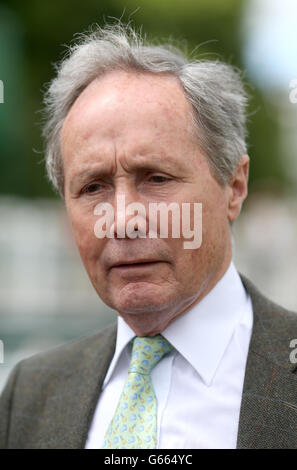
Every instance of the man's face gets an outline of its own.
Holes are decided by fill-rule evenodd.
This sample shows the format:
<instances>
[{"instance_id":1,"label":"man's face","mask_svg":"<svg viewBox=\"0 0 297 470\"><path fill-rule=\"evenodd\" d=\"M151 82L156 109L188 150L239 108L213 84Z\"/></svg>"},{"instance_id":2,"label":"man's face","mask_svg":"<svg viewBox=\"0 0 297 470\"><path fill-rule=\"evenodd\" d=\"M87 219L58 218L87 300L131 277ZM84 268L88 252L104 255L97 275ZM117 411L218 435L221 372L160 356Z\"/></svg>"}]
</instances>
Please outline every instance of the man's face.
<instances>
[{"instance_id":1,"label":"man's face","mask_svg":"<svg viewBox=\"0 0 297 470\"><path fill-rule=\"evenodd\" d=\"M228 206L230 191L220 186L211 173L206 158L198 147L190 115L190 106L177 79L168 75L137 74L120 71L114 71L92 82L77 99L67 117L62 130L62 151L64 166L66 206L72 223L75 237L82 259L92 283L101 299L108 305L119 312L138 334L155 334L162 330L175 318L183 313L208 292L224 273L230 262L231 252ZM149 203L174 202L180 205L185 202L202 203L203 231L201 246L197 249L185 249L183 238L111 238L97 239L94 233L94 226L99 217L93 214L97 203L109 202L116 211L117 198L125 195L126 206L132 202L140 202L148 210ZM133 217L127 215L125 222Z\"/></svg>"}]
</instances>

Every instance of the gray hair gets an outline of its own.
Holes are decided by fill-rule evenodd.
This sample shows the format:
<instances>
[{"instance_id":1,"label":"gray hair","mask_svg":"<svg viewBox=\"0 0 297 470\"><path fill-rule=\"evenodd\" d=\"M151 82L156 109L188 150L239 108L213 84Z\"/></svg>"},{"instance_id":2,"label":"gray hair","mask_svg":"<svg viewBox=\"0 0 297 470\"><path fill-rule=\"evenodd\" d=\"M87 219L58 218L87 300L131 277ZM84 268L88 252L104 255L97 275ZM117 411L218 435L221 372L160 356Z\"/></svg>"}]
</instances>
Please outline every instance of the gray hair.
<instances>
[{"instance_id":1,"label":"gray hair","mask_svg":"<svg viewBox=\"0 0 297 470\"><path fill-rule=\"evenodd\" d=\"M64 181L60 139L61 131L65 119L75 101L85 88L96 78L110 71L121 69L141 72L160 73L167 72L178 78L184 90L186 98L192 104L193 118L198 140L208 160L209 166L220 185L226 185L230 180L241 156L247 152L245 116L247 97L239 71L233 67L218 60L189 60L181 50L170 43L164 45L148 43L144 37L129 25L125 25L120 22L102 27L97 26L90 32L79 35L78 41L68 49L67 55L56 67L57 75L49 85L44 98L46 120L43 129L43 134L46 144L46 166L49 179L63 197L64 191Z\"/></svg>"}]
</instances>

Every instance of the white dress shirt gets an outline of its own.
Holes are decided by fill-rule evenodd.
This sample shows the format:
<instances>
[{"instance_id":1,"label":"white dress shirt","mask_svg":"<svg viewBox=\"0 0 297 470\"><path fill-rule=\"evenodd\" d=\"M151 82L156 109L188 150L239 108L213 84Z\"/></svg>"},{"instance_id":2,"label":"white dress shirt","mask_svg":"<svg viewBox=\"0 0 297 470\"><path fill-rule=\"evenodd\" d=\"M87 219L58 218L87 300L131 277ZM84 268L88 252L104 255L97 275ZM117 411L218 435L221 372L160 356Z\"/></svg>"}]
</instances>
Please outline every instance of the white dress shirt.
<instances>
[{"instance_id":1,"label":"white dress shirt","mask_svg":"<svg viewBox=\"0 0 297 470\"><path fill-rule=\"evenodd\" d=\"M251 300L244 288L232 261L229 268L217 284L201 301L185 314L179 317L162 332L163 336L174 346L175 350L160 361L152 370L152 380L158 403L158 418L157 449L195 449L236 448L239 417L245 369L253 321L253 314ZM101 448L110 422L115 412L126 378L131 356L131 340L136 333L118 316L118 328L115 353L105 378L86 444L86 448Z\"/></svg>"}]
</instances>

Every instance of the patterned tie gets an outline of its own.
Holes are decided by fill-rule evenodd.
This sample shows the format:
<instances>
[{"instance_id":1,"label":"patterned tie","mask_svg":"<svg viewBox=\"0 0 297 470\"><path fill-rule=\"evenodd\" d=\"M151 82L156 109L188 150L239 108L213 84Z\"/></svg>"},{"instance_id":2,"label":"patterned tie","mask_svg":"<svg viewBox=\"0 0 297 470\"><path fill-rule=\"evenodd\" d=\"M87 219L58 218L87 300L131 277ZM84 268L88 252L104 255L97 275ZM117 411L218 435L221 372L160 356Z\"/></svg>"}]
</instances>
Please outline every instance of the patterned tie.
<instances>
[{"instance_id":1,"label":"patterned tie","mask_svg":"<svg viewBox=\"0 0 297 470\"><path fill-rule=\"evenodd\" d=\"M151 378L151 371L156 364L161 360L164 355L170 352L173 348L162 335L158 335L153 337L136 337L133 342L132 355L127 378L114 416L106 433L103 448L108 449L155 449L157 444L157 402Z\"/></svg>"}]
</instances>

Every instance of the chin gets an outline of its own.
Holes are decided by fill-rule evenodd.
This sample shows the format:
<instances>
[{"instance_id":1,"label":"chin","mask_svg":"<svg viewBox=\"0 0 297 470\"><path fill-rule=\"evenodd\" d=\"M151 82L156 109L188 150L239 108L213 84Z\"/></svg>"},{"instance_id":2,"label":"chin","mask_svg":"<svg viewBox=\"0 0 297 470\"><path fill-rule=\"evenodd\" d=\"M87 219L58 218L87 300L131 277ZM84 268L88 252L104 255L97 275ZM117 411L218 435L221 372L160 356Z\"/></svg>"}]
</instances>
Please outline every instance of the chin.
<instances>
[{"instance_id":1,"label":"chin","mask_svg":"<svg viewBox=\"0 0 297 470\"><path fill-rule=\"evenodd\" d=\"M99 292L99 289L96 289L99 296L108 306L120 313L127 314L133 314L137 315L165 310L177 302L176 293L173 289L167 289L162 286L147 282L132 282L122 286L111 285L111 289Z\"/></svg>"},{"instance_id":2,"label":"chin","mask_svg":"<svg viewBox=\"0 0 297 470\"><path fill-rule=\"evenodd\" d=\"M114 295L112 300L113 308L119 312L125 314L142 314L155 312L160 311L166 309L173 299L170 299L171 296L167 294L164 297L164 292L162 293L157 289L148 289L147 284L144 288L132 289L123 289L118 295Z\"/></svg>"},{"instance_id":3,"label":"chin","mask_svg":"<svg viewBox=\"0 0 297 470\"><path fill-rule=\"evenodd\" d=\"M121 299L121 301L115 303L115 308L119 313L133 315L138 315L155 312L164 310L166 308L166 304L154 301L151 299L143 299L138 301L134 299Z\"/></svg>"}]
</instances>

